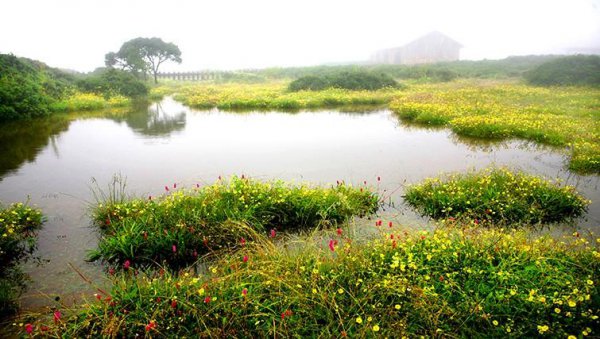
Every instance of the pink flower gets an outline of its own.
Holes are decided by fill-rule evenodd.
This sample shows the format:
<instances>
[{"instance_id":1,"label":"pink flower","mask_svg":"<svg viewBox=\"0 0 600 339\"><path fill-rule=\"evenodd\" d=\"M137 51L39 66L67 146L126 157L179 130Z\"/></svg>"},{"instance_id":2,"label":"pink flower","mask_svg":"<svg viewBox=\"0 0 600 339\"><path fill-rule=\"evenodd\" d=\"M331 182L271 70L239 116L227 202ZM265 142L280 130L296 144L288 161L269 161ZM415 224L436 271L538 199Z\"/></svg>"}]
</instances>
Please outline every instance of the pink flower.
<instances>
[{"instance_id":1,"label":"pink flower","mask_svg":"<svg viewBox=\"0 0 600 339\"><path fill-rule=\"evenodd\" d=\"M29 323L28 322L25 326L25 331L26 329L27 334L31 334L33 331L33 325Z\"/></svg>"},{"instance_id":2,"label":"pink flower","mask_svg":"<svg viewBox=\"0 0 600 339\"><path fill-rule=\"evenodd\" d=\"M381 180L380 176L377 176L377 180L378 182L381 181Z\"/></svg>"},{"instance_id":3,"label":"pink flower","mask_svg":"<svg viewBox=\"0 0 600 339\"><path fill-rule=\"evenodd\" d=\"M242 237L240 240L240 243L243 247L246 243L246 242L245 238Z\"/></svg>"},{"instance_id":4,"label":"pink flower","mask_svg":"<svg viewBox=\"0 0 600 339\"><path fill-rule=\"evenodd\" d=\"M244 255L243 257L243 261L244 263L248 262L248 258L249 259L247 255Z\"/></svg>"},{"instance_id":5,"label":"pink flower","mask_svg":"<svg viewBox=\"0 0 600 339\"><path fill-rule=\"evenodd\" d=\"M131 264L129 260L126 260L123 265L124 269L128 270L129 269Z\"/></svg>"},{"instance_id":6,"label":"pink flower","mask_svg":"<svg viewBox=\"0 0 600 339\"><path fill-rule=\"evenodd\" d=\"M165 191L167 191L168 193L169 190L168 186L165 186Z\"/></svg>"},{"instance_id":7,"label":"pink flower","mask_svg":"<svg viewBox=\"0 0 600 339\"><path fill-rule=\"evenodd\" d=\"M177 252L177 248L175 244L173 246L172 244L172 249L173 253L176 253Z\"/></svg>"},{"instance_id":8,"label":"pink flower","mask_svg":"<svg viewBox=\"0 0 600 339\"><path fill-rule=\"evenodd\" d=\"M59 322L62 316L61 312L57 310L57 311L54 312L54 322L57 323Z\"/></svg>"},{"instance_id":9,"label":"pink flower","mask_svg":"<svg viewBox=\"0 0 600 339\"><path fill-rule=\"evenodd\" d=\"M333 239L332 238L329 242L329 248L331 251L335 251L335 243Z\"/></svg>"},{"instance_id":10,"label":"pink flower","mask_svg":"<svg viewBox=\"0 0 600 339\"><path fill-rule=\"evenodd\" d=\"M339 236L343 235L342 234L342 229L340 228L339 227L336 231Z\"/></svg>"},{"instance_id":11,"label":"pink flower","mask_svg":"<svg viewBox=\"0 0 600 339\"><path fill-rule=\"evenodd\" d=\"M108 272L110 275L114 275L115 271L115 269L111 267L112 268L109 268Z\"/></svg>"},{"instance_id":12,"label":"pink flower","mask_svg":"<svg viewBox=\"0 0 600 339\"><path fill-rule=\"evenodd\" d=\"M245 287L242 291L242 295L245 296L247 295L248 291Z\"/></svg>"},{"instance_id":13,"label":"pink flower","mask_svg":"<svg viewBox=\"0 0 600 339\"><path fill-rule=\"evenodd\" d=\"M271 238L275 238L276 234L276 233L275 229L271 229L270 232L270 236Z\"/></svg>"}]
</instances>

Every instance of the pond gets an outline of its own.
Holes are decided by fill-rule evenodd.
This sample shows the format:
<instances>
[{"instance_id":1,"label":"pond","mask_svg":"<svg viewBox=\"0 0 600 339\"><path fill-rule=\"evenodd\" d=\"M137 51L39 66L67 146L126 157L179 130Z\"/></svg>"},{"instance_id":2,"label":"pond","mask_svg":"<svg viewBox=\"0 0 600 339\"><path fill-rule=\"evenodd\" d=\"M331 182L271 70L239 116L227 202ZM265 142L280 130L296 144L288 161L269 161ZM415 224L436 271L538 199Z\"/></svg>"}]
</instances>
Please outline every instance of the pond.
<instances>
[{"instance_id":1,"label":"pond","mask_svg":"<svg viewBox=\"0 0 600 339\"><path fill-rule=\"evenodd\" d=\"M44 262L39 266L31 263L25 268L33 279L22 305L30 309L52 304L57 295L67 302L83 293L89 295L95 291L78 274L84 275L102 286L103 278L101 265L84 261L87 251L95 247L97 234L90 226L88 208L93 201L92 177L105 187L115 173L127 176L128 192L140 195L163 194L165 185L182 187L209 184L221 176L244 174L258 179L279 179L327 184L342 180L352 184L371 183L395 203L395 207L385 211L384 217L402 224L423 224L427 222L403 206L401 198L404 185L445 172L484 168L493 164L522 169L530 173L560 178L575 186L593 202L586 217L579 222L578 228L597 228L600 220L600 181L598 176L580 176L566 170L566 152L521 141L493 143L458 138L446 129L431 129L406 125L386 109L352 112L330 110L291 113L271 112L225 112L217 110L192 110L168 98L127 114L113 114L108 117L87 114L0 125L0 199L4 204L26 200L43 210L48 219L40 233L38 255Z\"/></svg>"}]
</instances>

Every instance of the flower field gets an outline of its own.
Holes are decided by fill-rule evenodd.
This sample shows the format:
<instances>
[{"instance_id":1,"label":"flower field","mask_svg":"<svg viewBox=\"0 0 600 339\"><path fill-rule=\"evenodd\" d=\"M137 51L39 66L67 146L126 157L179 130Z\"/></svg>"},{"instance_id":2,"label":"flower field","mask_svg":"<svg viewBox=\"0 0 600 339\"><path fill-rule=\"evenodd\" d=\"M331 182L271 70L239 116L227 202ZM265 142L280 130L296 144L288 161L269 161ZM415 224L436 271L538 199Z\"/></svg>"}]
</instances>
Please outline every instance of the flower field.
<instances>
[{"instance_id":1,"label":"flower field","mask_svg":"<svg viewBox=\"0 0 600 339\"><path fill-rule=\"evenodd\" d=\"M568 148L571 152L570 169L580 172L600 173L600 91L594 88L574 87L541 88L512 83L477 83L461 81L447 84L422 85L413 87L408 91L401 92L390 104L390 108L405 120L417 123L433 125L447 125L457 134L480 138L496 139L517 138Z\"/></svg>"},{"instance_id":2,"label":"flower field","mask_svg":"<svg viewBox=\"0 0 600 339\"><path fill-rule=\"evenodd\" d=\"M376 221L381 235L370 241L357 241L344 229L324 231L316 238L296 239L293 247L283 245L263 236L243 245L236 251L208 264L206 270L199 273L159 271L140 272L129 269L112 277L114 285L111 291L99 291L80 309L52 321L40 320L23 325L23 332L50 337L285 337L409 337L422 335L429 337L573 337L595 336L599 328L600 268L599 239L585 239L578 234L559 240L548 237L532 239L526 231L448 227L432 231L407 231Z\"/></svg>"}]
</instances>

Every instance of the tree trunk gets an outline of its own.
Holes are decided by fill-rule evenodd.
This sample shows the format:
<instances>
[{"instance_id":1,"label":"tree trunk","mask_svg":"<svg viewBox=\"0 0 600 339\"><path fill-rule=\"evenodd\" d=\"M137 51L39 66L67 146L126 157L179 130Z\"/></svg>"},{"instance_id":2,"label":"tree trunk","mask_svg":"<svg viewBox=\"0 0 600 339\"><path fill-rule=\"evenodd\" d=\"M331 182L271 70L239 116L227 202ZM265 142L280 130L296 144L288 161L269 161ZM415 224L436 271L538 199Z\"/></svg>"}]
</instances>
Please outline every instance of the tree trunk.
<instances>
[{"instance_id":1,"label":"tree trunk","mask_svg":"<svg viewBox=\"0 0 600 339\"><path fill-rule=\"evenodd\" d=\"M157 78L157 73L155 70L154 75L154 79L156 85L158 83Z\"/></svg>"}]
</instances>

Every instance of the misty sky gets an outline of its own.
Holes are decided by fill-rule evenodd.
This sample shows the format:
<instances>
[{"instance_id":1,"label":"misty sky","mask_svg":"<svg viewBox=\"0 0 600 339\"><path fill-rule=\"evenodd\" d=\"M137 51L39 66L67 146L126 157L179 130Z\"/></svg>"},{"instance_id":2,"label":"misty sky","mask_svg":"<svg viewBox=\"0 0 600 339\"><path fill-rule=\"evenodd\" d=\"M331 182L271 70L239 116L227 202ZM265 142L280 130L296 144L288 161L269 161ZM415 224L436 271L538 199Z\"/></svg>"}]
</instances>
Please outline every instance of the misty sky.
<instances>
[{"instance_id":1,"label":"misty sky","mask_svg":"<svg viewBox=\"0 0 600 339\"><path fill-rule=\"evenodd\" d=\"M163 71L181 70L260 68L270 66L296 66L365 60L378 49L400 46L432 30L438 30L463 44L461 59L496 59L511 55L564 53L572 49L592 48L600 50L600 0L525 0L435 1L369 0L363 1L341 0L266 1L260 0L191 1L177 0L166 1L146 0L18 0L2 2L0 6L0 53L11 53L45 62L51 66L86 71L102 66L106 52L118 50L123 42L136 37L158 37L178 45L182 51L183 64L179 65L165 65Z\"/></svg>"}]
</instances>

